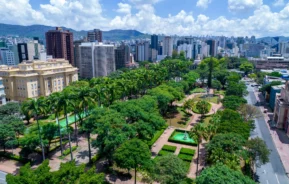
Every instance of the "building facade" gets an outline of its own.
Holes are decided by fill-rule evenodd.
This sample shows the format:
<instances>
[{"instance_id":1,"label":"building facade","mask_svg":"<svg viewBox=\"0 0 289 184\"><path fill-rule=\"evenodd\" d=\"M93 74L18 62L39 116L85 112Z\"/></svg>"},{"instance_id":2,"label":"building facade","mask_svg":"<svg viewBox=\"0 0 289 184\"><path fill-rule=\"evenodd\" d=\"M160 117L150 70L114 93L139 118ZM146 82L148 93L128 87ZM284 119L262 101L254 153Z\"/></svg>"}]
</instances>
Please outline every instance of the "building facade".
<instances>
[{"instance_id":1,"label":"building facade","mask_svg":"<svg viewBox=\"0 0 289 184\"><path fill-rule=\"evenodd\" d=\"M89 42L93 42L97 41L99 42L103 42L103 36L102 31L98 29L94 29L94 30L87 33L87 41Z\"/></svg>"},{"instance_id":2,"label":"building facade","mask_svg":"<svg viewBox=\"0 0 289 184\"><path fill-rule=\"evenodd\" d=\"M3 105L7 104L6 103L6 97L4 88L3 84L3 80L0 76L0 106Z\"/></svg>"},{"instance_id":3,"label":"building facade","mask_svg":"<svg viewBox=\"0 0 289 184\"><path fill-rule=\"evenodd\" d=\"M7 65L12 66L18 64L15 61L15 57L14 52L13 52L7 48L0 48L0 65Z\"/></svg>"},{"instance_id":4,"label":"building facade","mask_svg":"<svg viewBox=\"0 0 289 184\"><path fill-rule=\"evenodd\" d=\"M70 83L78 80L78 69L72 66L67 60L63 59L54 59L47 62L43 61L39 61L23 62L17 66L12 67L5 65L0 66L0 75L3 79L3 83L7 101L17 101L21 102L29 98L37 98L41 96L48 96L52 93L62 91L64 87L68 86Z\"/></svg>"},{"instance_id":5,"label":"building facade","mask_svg":"<svg viewBox=\"0 0 289 184\"><path fill-rule=\"evenodd\" d=\"M91 42L92 43L86 42L88 43L82 43L80 46L80 77L83 78L88 78L88 79L96 77L106 76L115 71L116 70L115 59L115 55L114 46L112 45L105 45L101 43Z\"/></svg>"},{"instance_id":6,"label":"building facade","mask_svg":"<svg viewBox=\"0 0 289 184\"><path fill-rule=\"evenodd\" d=\"M116 48L115 51L115 58L116 70L119 69L127 67L131 62L130 61L130 51L129 46L122 44L122 45Z\"/></svg>"},{"instance_id":7,"label":"building facade","mask_svg":"<svg viewBox=\"0 0 289 184\"><path fill-rule=\"evenodd\" d=\"M171 37L167 36L166 36L163 41L163 50L162 54L168 56L170 56L171 58L173 51L173 41Z\"/></svg>"},{"instance_id":8,"label":"building facade","mask_svg":"<svg viewBox=\"0 0 289 184\"><path fill-rule=\"evenodd\" d=\"M252 58L248 59L255 65L255 68L259 70L264 69L272 69L274 68L285 69L289 68L289 59L285 59L284 57L269 57L265 58Z\"/></svg>"},{"instance_id":9,"label":"building facade","mask_svg":"<svg viewBox=\"0 0 289 184\"><path fill-rule=\"evenodd\" d=\"M145 42L140 42L136 44L136 60L139 62L144 61L148 61L150 58L150 51L149 42L147 41L143 41Z\"/></svg>"},{"instance_id":10,"label":"building facade","mask_svg":"<svg viewBox=\"0 0 289 184\"><path fill-rule=\"evenodd\" d=\"M277 128L282 129L286 132L287 136L289 136L289 118L288 120L289 114L289 84L288 82L282 87L281 88L281 93L277 93L276 96L274 112L273 119L273 123Z\"/></svg>"},{"instance_id":11,"label":"building facade","mask_svg":"<svg viewBox=\"0 0 289 184\"><path fill-rule=\"evenodd\" d=\"M52 57L56 59L59 58L63 58L69 61L71 63L70 64L74 65L74 57L73 38L73 33L71 32L62 30L62 28L57 27L56 30L51 30L47 32L46 33L46 45L47 55L52 55Z\"/></svg>"},{"instance_id":12,"label":"building facade","mask_svg":"<svg viewBox=\"0 0 289 184\"><path fill-rule=\"evenodd\" d=\"M215 40L207 40L206 42L209 46L209 53L211 57L213 57L217 56L217 41Z\"/></svg>"}]
</instances>

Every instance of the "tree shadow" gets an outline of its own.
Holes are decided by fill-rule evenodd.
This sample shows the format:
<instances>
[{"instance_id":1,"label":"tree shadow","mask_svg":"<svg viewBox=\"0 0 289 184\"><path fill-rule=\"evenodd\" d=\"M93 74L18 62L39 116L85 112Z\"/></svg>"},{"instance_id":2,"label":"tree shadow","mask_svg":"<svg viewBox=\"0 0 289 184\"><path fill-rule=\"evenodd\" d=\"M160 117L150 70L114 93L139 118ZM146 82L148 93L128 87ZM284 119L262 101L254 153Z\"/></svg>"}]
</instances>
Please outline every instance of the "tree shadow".
<instances>
[{"instance_id":1,"label":"tree shadow","mask_svg":"<svg viewBox=\"0 0 289 184\"><path fill-rule=\"evenodd\" d=\"M115 181L119 180L123 182L128 181L132 179L132 177L130 173L125 173L118 171L113 170L113 173L110 173L108 176L109 181L112 182L117 182Z\"/></svg>"},{"instance_id":2,"label":"tree shadow","mask_svg":"<svg viewBox=\"0 0 289 184\"><path fill-rule=\"evenodd\" d=\"M84 158L89 157L89 153L88 150L83 150L85 151L77 152L79 153L75 156L79 159L79 158L82 159L86 159Z\"/></svg>"}]
</instances>

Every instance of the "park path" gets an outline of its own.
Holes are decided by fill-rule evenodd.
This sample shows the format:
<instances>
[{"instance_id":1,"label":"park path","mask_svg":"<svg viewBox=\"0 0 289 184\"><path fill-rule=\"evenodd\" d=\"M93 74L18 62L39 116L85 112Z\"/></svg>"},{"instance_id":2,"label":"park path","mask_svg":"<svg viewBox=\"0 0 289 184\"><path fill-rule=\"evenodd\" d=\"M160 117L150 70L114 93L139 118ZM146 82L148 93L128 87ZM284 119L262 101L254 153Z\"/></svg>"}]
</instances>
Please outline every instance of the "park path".
<instances>
[{"instance_id":1,"label":"park path","mask_svg":"<svg viewBox=\"0 0 289 184\"><path fill-rule=\"evenodd\" d=\"M191 163L190 169L187 175L188 177L192 178L196 178L196 173L197 167L196 169L197 159L197 147L185 145L174 143L168 142L168 140L170 136L176 128L175 127L168 127L152 147L151 151L154 158L162 148L165 145L169 145L176 146L177 148L174 154L177 155L182 147L184 148L188 148L196 150L196 154L195 154L192 162ZM201 145L200 143L199 155L200 157L199 162L198 173L202 170L205 165L205 143L204 141ZM178 128L176 129L181 129L185 130L190 131L192 127L200 121L201 116L202 115L193 113L193 115L188 126L185 128ZM222 104L221 103L217 104L211 103L212 107L210 111L207 115L211 115L218 111L218 110L222 108ZM204 94L205 95L207 93L197 93L195 94L187 95L185 100L193 99L196 95ZM181 106L184 104L182 103L174 103L174 105ZM209 94L214 94L212 89ZM220 96L221 100L224 96Z\"/></svg>"}]
</instances>

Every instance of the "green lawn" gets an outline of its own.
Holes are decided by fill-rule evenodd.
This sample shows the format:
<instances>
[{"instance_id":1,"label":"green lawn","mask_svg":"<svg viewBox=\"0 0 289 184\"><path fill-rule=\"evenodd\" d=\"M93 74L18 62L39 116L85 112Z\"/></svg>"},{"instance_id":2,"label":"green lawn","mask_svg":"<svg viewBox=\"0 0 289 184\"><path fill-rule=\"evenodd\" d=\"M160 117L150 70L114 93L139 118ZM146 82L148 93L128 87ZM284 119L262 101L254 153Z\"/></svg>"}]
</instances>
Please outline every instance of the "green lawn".
<instances>
[{"instance_id":1,"label":"green lawn","mask_svg":"<svg viewBox=\"0 0 289 184\"><path fill-rule=\"evenodd\" d=\"M191 119L192 114L188 114L183 111L181 107L174 108L176 109L171 110L171 111L167 117L165 118L167 122L167 125L172 126L179 128L186 128Z\"/></svg>"},{"instance_id":2,"label":"green lawn","mask_svg":"<svg viewBox=\"0 0 289 184\"><path fill-rule=\"evenodd\" d=\"M219 97L215 95L211 97L212 96L208 97L207 96L206 94L197 94L199 95L195 95L194 99L197 101L199 101L204 100L208 102L217 104L218 103L218 99Z\"/></svg>"},{"instance_id":3,"label":"green lawn","mask_svg":"<svg viewBox=\"0 0 289 184\"><path fill-rule=\"evenodd\" d=\"M216 95L220 95L225 96L226 91L224 90L218 90L220 91L215 91L214 94Z\"/></svg>"},{"instance_id":4,"label":"green lawn","mask_svg":"<svg viewBox=\"0 0 289 184\"><path fill-rule=\"evenodd\" d=\"M197 93L206 93L206 90L202 88L196 88L192 90L191 89L190 94Z\"/></svg>"}]
</instances>

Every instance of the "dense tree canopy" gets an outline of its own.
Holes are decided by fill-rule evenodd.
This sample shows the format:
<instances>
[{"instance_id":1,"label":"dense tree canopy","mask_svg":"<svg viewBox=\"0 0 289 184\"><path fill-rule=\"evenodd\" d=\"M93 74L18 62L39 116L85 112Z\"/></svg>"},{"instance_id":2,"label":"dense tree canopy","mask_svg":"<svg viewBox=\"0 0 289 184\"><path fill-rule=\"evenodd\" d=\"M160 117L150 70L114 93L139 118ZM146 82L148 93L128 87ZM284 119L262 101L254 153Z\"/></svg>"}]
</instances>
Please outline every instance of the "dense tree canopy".
<instances>
[{"instance_id":1,"label":"dense tree canopy","mask_svg":"<svg viewBox=\"0 0 289 184\"><path fill-rule=\"evenodd\" d=\"M243 104L246 104L247 102L247 100L242 97L236 96L225 96L223 100L222 99L223 105L224 107L229 109L236 110Z\"/></svg>"},{"instance_id":2,"label":"dense tree canopy","mask_svg":"<svg viewBox=\"0 0 289 184\"><path fill-rule=\"evenodd\" d=\"M199 184L208 184L212 183L217 184L225 184L223 183L232 184L255 184L255 182L248 177L243 175L240 171L236 171L232 170L226 166L224 165L219 164L208 168L201 172L201 174L197 179L196 183Z\"/></svg>"}]
</instances>

